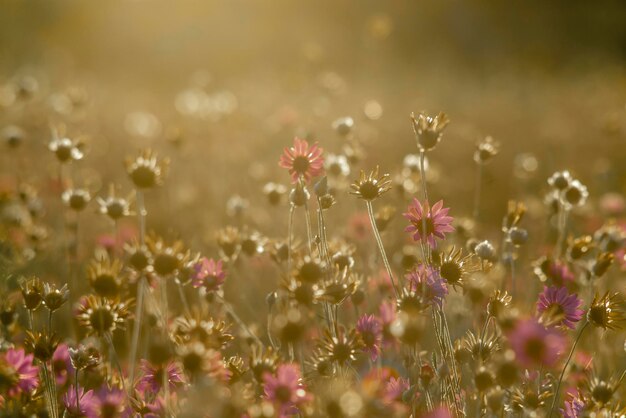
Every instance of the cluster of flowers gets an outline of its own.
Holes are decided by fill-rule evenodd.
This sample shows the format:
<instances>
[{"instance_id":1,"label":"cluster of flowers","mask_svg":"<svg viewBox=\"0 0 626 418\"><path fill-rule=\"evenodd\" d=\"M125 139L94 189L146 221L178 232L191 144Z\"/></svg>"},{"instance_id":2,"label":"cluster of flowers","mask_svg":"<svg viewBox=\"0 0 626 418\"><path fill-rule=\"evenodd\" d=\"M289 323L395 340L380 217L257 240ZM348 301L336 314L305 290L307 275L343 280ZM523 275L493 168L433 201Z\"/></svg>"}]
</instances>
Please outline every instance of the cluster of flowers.
<instances>
[{"instance_id":1,"label":"cluster of flowers","mask_svg":"<svg viewBox=\"0 0 626 418\"><path fill-rule=\"evenodd\" d=\"M340 155L325 155L320 145L297 137L279 158L279 166L288 172L291 186L269 183L263 188L271 207L287 203L286 236L269 238L245 226L228 226L218 231L214 255L209 257L188 249L184 242L146 233L147 208L144 194L165 183L169 162L148 149L125 164L134 192L123 198L113 185L106 197L97 197L98 212L110 220L115 232L109 241L100 240L89 257L82 255L78 225L93 196L87 188L73 188L65 176L67 164L84 159L84 148L60 127L53 129L49 148L59 164L57 191L65 205L63 217L74 226L57 247L47 248L43 201L34 188L20 184L2 193L2 253L0 369L0 416L99 417L364 417L565 416L619 416L626 412L618 394L625 373L602 377L596 363L616 340L625 317L622 298L606 278L616 260L624 260L626 230L617 223L607 223L589 235L571 236L570 215L587 202L588 190L565 170L549 178L550 194L546 200L556 232L542 257L531 265L536 277L516 277L530 234L522 225L527 207L511 201L503 221L500 252L490 240L478 239L474 226L480 222L480 174L478 180L473 219L454 219L442 201L429 201L427 155L436 148L449 121L444 113L434 116L419 114L411 117L418 153L407 157L397 180L375 168L346 183L362 152L351 117L338 120L334 127L346 142ZM364 203L367 215L355 220L347 233L331 235L330 218L343 190ZM399 189L405 204L404 233L393 230L394 206L375 210L374 203L393 189ZM243 316L247 304L233 295L262 284L271 288L262 308ZM24 274L44 256L53 257L63 275L50 281ZM499 145L489 137L478 145L474 157L478 172L497 154ZM24 132L12 125L1 133L8 147L18 149ZM120 220L137 217L137 233L128 239L119 233ZM606 336L602 346L593 343L599 335Z\"/></svg>"}]
</instances>

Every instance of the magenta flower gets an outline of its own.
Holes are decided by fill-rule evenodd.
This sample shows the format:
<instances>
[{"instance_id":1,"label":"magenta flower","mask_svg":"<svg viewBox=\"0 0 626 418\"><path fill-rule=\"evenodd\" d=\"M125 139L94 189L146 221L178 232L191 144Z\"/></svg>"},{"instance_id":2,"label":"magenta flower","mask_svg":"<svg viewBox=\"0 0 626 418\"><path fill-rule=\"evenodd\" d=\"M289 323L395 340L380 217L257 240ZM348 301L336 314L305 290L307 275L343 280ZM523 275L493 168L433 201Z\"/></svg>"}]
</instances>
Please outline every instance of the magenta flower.
<instances>
[{"instance_id":1,"label":"magenta flower","mask_svg":"<svg viewBox=\"0 0 626 418\"><path fill-rule=\"evenodd\" d=\"M369 354L371 360L375 361L380 353L380 351L382 340L382 324L381 320L373 315L363 315L357 322L356 329L359 334L364 345L364 351Z\"/></svg>"},{"instance_id":2,"label":"magenta flower","mask_svg":"<svg viewBox=\"0 0 626 418\"><path fill-rule=\"evenodd\" d=\"M298 366L293 364L282 364L277 367L276 376L266 372L264 379L264 390L265 398L275 403L278 407L279 417L283 418L298 413L298 407L310 399L305 390L301 380L300 370Z\"/></svg>"},{"instance_id":3,"label":"magenta flower","mask_svg":"<svg viewBox=\"0 0 626 418\"><path fill-rule=\"evenodd\" d=\"M37 366L33 365L33 354L26 355L23 349L10 349L0 356L0 367L5 368L11 377L11 381L8 389L6 393L9 397L17 396L21 393L31 393L38 385L38 370Z\"/></svg>"},{"instance_id":4,"label":"magenta flower","mask_svg":"<svg viewBox=\"0 0 626 418\"><path fill-rule=\"evenodd\" d=\"M59 344L53 355L52 359L52 363L56 382L58 386L64 386L68 379L68 375L73 375L75 370L71 363L69 352L69 347L63 343Z\"/></svg>"},{"instance_id":5,"label":"magenta flower","mask_svg":"<svg viewBox=\"0 0 626 418\"><path fill-rule=\"evenodd\" d=\"M138 390L143 391L141 392L148 391L157 394L161 389L163 382L163 374L167 372L167 377L169 389L172 392L184 383L183 374L179 365L172 361L164 366L154 366L144 359L141 360L140 369L143 374L137 385Z\"/></svg>"},{"instance_id":6,"label":"magenta flower","mask_svg":"<svg viewBox=\"0 0 626 418\"><path fill-rule=\"evenodd\" d=\"M443 208L443 200L436 202L431 209L427 200L423 207L419 200L414 198L412 203L408 207L407 212L402 215L409 220L410 225L405 228L405 232L411 233L414 241L421 241L425 240L431 248L436 248L436 243L435 238L444 239L446 233L453 232L454 228L452 225L453 218L448 215L449 208ZM425 222L426 229L425 232L423 231Z\"/></svg>"},{"instance_id":7,"label":"magenta flower","mask_svg":"<svg viewBox=\"0 0 626 418\"><path fill-rule=\"evenodd\" d=\"M441 406L432 410L431 412L424 416L424 418L453 418L453 416L449 409L445 406Z\"/></svg>"},{"instance_id":8,"label":"magenta flower","mask_svg":"<svg viewBox=\"0 0 626 418\"><path fill-rule=\"evenodd\" d=\"M104 385L97 393L94 402L97 416L100 417L123 418L129 417L131 413L130 408L126 408L126 397L125 392L118 388L108 388Z\"/></svg>"},{"instance_id":9,"label":"magenta flower","mask_svg":"<svg viewBox=\"0 0 626 418\"><path fill-rule=\"evenodd\" d=\"M578 309L583 302L574 294L569 294L565 287L558 288L554 286L548 287L544 286L544 290L539 296L537 303L537 310L540 315L546 313L550 314L550 316L556 318L558 323L554 325L560 325L569 327L570 329L574 329L577 322L580 321L584 313L583 309Z\"/></svg>"},{"instance_id":10,"label":"magenta flower","mask_svg":"<svg viewBox=\"0 0 626 418\"><path fill-rule=\"evenodd\" d=\"M512 348L516 355L516 359L523 365L527 367L538 366L552 367L556 363L563 351L565 346L565 337L554 328L548 328L533 319L519 321L513 329L507 336Z\"/></svg>"},{"instance_id":11,"label":"magenta flower","mask_svg":"<svg viewBox=\"0 0 626 418\"><path fill-rule=\"evenodd\" d=\"M77 402L76 391L74 386L70 386L63 398L63 402L65 406L67 415L70 417L76 417L97 418L98 416L96 409L96 398L92 390L85 392L83 388L79 387L78 392L79 402Z\"/></svg>"},{"instance_id":12,"label":"magenta flower","mask_svg":"<svg viewBox=\"0 0 626 418\"><path fill-rule=\"evenodd\" d=\"M283 153L280 158L279 163L280 167L288 169L293 183L297 183L302 178L306 183L313 177L317 177L323 173L324 159L322 155L323 149L319 147L317 143L310 146L306 140L295 137L294 144L291 148L285 148Z\"/></svg>"},{"instance_id":13,"label":"magenta flower","mask_svg":"<svg viewBox=\"0 0 626 418\"><path fill-rule=\"evenodd\" d=\"M203 287L208 291L217 291L224 282L227 274L223 270L223 264L221 260L216 261L213 259L208 259L203 257L194 267L195 272L192 276L192 285L197 288L199 287Z\"/></svg>"},{"instance_id":14,"label":"magenta flower","mask_svg":"<svg viewBox=\"0 0 626 418\"><path fill-rule=\"evenodd\" d=\"M440 276L438 271L421 263L420 265L410 272L405 277L409 284L411 290L423 296L429 303L433 303L441 307L444 299L448 292L447 284Z\"/></svg>"}]
</instances>

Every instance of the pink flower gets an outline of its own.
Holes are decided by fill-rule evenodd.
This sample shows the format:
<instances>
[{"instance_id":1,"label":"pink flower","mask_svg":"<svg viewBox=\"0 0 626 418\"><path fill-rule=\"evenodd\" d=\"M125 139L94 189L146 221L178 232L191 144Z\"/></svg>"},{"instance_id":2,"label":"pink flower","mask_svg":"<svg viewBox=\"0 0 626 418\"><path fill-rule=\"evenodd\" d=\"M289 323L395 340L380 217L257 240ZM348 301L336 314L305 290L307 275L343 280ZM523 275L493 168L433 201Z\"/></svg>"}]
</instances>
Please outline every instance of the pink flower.
<instances>
[{"instance_id":1,"label":"pink flower","mask_svg":"<svg viewBox=\"0 0 626 418\"><path fill-rule=\"evenodd\" d=\"M9 397L17 396L21 393L31 393L38 385L38 368L33 363L33 354L26 355L24 349L8 349L0 358L0 368L6 367L8 373L11 377L12 382L7 391Z\"/></svg>"},{"instance_id":2,"label":"pink flower","mask_svg":"<svg viewBox=\"0 0 626 418\"><path fill-rule=\"evenodd\" d=\"M397 310L396 304L389 301L383 301L379 308L379 313L381 321L382 326L382 330L383 346L388 347L394 344L396 340L391 332L390 327L397 317L396 308Z\"/></svg>"},{"instance_id":3,"label":"pink flower","mask_svg":"<svg viewBox=\"0 0 626 418\"><path fill-rule=\"evenodd\" d=\"M141 360L140 369L143 373L143 374L138 383L137 388L141 391L149 391L155 394L159 392L163 384L163 374L167 372L167 378L169 389L171 392L184 383L183 374L179 366L173 361L164 366L154 366L144 359Z\"/></svg>"},{"instance_id":4,"label":"pink flower","mask_svg":"<svg viewBox=\"0 0 626 418\"><path fill-rule=\"evenodd\" d=\"M424 418L452 418L453 416L449 409L445 406L441 406L436 408L426 415L425 414Z\"/></svg>"},{"instance_id":5,"label":"pink flower","mask_svg":"<svg viewBox=\"0 0 626 418\"><path fill-rule=\"evenodd\" d=\"M424 297L428 303L434 303L440 307L441 307L444 299L448 292L447 286L445 282L440 276L437 270L435 270L423 264L421 264L405 276L409 284L411 290Z\"/></svg>"},{"instance_id":6,"label":"pink flower","mask_svg":"<svg viewBox=\"0 0 626 418\"><path fill-rule=\"evenodd\" d=\"M389 404L395 402L402 402L402 398L405 391L406 391L410 388L410 384L408 380L402 377L394 378L396 377L391 377L387 383L384 390L383 398L383 402Z\"/></svg>"},{"instance_id":7,"label":"pink flower","mask_svg":"<svg viewBox=\"0 0 626 418\"><path fill-rule=\"evenodd\" d=\"M275 376L267 372L264 377L264 390L265 398L277 404L279 411L279 417L286 417L297 413L300 405L310 399L305 390L301 380L300 370L298 366L293 364L282 364L278 366Z\"/></svg>"},{"instance_id":8,"label":"pink flower","mask_svg":"<svg viewBox=\"0 0 626 418\"><path fill-rule=\"evenodd\" d=\"M565 337L554 328L548 328L533 319L519 321L512 331L507 335L512 348L516 355L516 359L523 365L527 367L538 366L542 366L551 367L556 363L563 351L565 346Z\"/></svg>"},{"instance_id":9,"label":"pink flower","mask_svg":"<svg viewBox=\"0 0 626 418\"><path fill-rule=\"evenodd\" d=\"M104 385L97 393L94 403L96 407L96 413L98 417L126 418L130 416L131 414L130 408L125 407L127 402L125 392L118 388L108 388Z\"/></svg>"},{"instance_id":10,"label":"pink flower","mask_svg":"<svg viewBox=\"0 0 626 418\"><path fill-rule=\"evenodd\" d=\"M95 418L99 416L96 411L96 399L92 390L85 392L83 388L79 387L78 392L79 402L77 402L75 386L70 386L63 398L63 402L66 408L66 412L69 417L80 417Z\"/></svg>"},{"instance_id":11,"label":"pink flower","mask_svg":"<svg viewBox=\"0 0 626 418\"><path fill-rule=\"evenodd\" d=\"M574 294L569 294L565 287L558 288L554 286L548 287L544 286L544 290L539 296L537 303L537 310L540 315L546 313L558 320L558 325L562 325L574 329L577 322L580 321L584 313L579 307L583 302Z\"/></svg>"},{"instance_id":12,"label":"pink flower","mask_svg":"<svg viewBox=\"0 0 626 418\"><path fill-rule=\"evenodd\" d=\"M429 207L429 203L426 201L423 207L420 201L414 198L412 203L408 207L407 212L402 215L409 220L410 225L405 228L405 232L411 233L414 241L420 241L424 240L429 244L431 248L436 248L436 243L435 238L444 239L446 233L455 231L452 225L453 218L448 215L449 208L443 208L443 201L441 200L434 204L432 208ZM426 230L424 234L424 222L426 227Z\"/></svg>"},{"instance_id":13,"label":"pink flower","mask_svg":"<svg viewBox=\"0 0 626 418\"><path fill-rule=\"evenodd\" d=\"M373 315L363 315L357 322L356 329L359 334L364 345L364 349L369 355L372 361L375 361L380 353L380 348L382 341L382 321Z\"/></svg>"},{"instance_id":14,"label":"pink flower","mask_svg":"<svg viewBox=\"0 0 626 418\"><path fill-rule=\"evenodd\" d=\"M192 285L197 288L200 287L205 287L207 291L217 291L224 282L227 274L223 270L223 265L221 260L216 261L213 259L208 259L203 257L194 267L195 272L192 276Z\"/></svg>"},{"instance_id":15,"label":"pink flower","mask_svg":"<svg viewBox=\"0 0 626 418\"><path fill-rule=\"evenodd\" d=\"M58 386L64 386L68 379L68 375L74 375L74 368L71 363L69 352L69 347L65 344L61 343L63 344L59 344L53 355L52 359L52 363L56 382Z\"/></svg>"},{"instance_id":16,"label":"pink flower","mask_svg":"<svg viewBox=\"0 0 626 418\"><path fill-rule=\"evenodd\" d=\"M584 402L576 396L572 396L572 399L564 402L564 408L559 409L564 418L581 418L583 415L583 410L585 406Z\"/></svg>"},{"instance_id":17,"label":"pink flower","mask_svg":"<svg viewBox=\"0 0 626 418\"><path fill-rule=\"evenodd\" d=\"M324 159L322 155L323 149L319 147L317 143L310 146L306 140L295 137L294 144L291 148L285 148L283 153L280 158L279 163L280 167L288 169L292 179L292 183L296 183L302 178L306 183L313 177L320 176L323 172Z\"/></svg>"}]
</instances>

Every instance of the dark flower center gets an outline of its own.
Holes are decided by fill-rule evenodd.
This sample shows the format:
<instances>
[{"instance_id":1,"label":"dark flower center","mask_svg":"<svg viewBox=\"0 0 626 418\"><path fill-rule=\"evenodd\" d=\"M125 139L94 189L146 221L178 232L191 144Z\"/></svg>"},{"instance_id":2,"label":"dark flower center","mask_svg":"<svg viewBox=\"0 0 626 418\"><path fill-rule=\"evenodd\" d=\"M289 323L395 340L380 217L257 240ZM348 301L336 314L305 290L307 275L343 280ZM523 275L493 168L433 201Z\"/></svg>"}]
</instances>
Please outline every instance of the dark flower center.
<instances>
[{"instance_id":1,"label":"dark flower center","mask_svg":"<svg viewBox=\"0 0 626 418\"><path fill-rule=\"evenodd\" d=\"M310 162L308 158L305 156L298 156L293 159L292 167L295 172L300 175L304 175L308 170L310 166Z\"/></svg>"},{"instance_id":2,"label":"dark flower center","mask_svg":"<svg viewBox=\"0 0 626 418\"><path fill-rule=\"evenodd\" d=\"M151 167L147 166L139 166L134 169L130 174L132 180L135 185L140 188L149 188L155 186L157 177L155 170Z\"/></svg>"},{"instance_id":3,"label":"dark flower center","mask_svg":"<svg viewBox=\"0 0 626 418\"><path fill-rule=\"evenodd\" d=\"M543 340L539 338L530 338L525 345L525 351L529 358L537 363L541 363L544 357L545 352L546 348L545 344Z\"/></svg>"},{"instance_id":4,"label":"dark flower center","mask_svg":"<svg viewBox=\"0 0 626 418\"><path fill-rule=\"evenodd\" d=\"M349 360L352 354L352 349L348 344L344 343L337 343L333 348L333 357L337 362L343 363Z\"/></svg>"},{"instance_id":5,"label":"dark flower center","mask_svg":"<svg viewBox=\"0 0 626 418\"><path fill-rule=\"evenodd\" d=\"M451 284L455 284L458 283L462 276L462 270L460 266L456 263L452 261L442 263L440 267L440 273L441 277Z\"/></svg>"},{"instance_id":6,"label":"dark flower center","mask_svg":"<svg viewBox=\"0 0 626 418\"><path fill-rule=\"evenodd\" d=\"M288 386L281 385L276 388L275 393L276 398L279 402L284 403L288 403L291 399L291 390Z\"/></svg>"},{"instance_id":7,"label":"dark flower center","mask_svg":"<svg viewBox=\"0 0 626 418\"><path fill-rule=\"evenodd\" d=\"M426 236L428 236L432 235L435 231L435 227L434 222L431 216L429 214L428 216L425 220L421 219L414 221L413 220L413 225L416 227L418 232L419 232L420 236L424 236L423 231L424 222L426 225Z\"/></svg>"},{"instance_id":8,"label":"dark flower center","mask_svg":"<svg viewBox=\"0 0 626 418\"><path fill-rule=\"evenodd\" d=\"M380 194L380 189L377 184L371 181L366 181L359 184L359 188L358 190L362 198L366 200L372 200L377 198Z\"/></svg>"},{"instance_id":9,"label":"dark flower center","mask_svg":"<svg viewBox=\"0 0 626 418\"><path fill-rule=\"evenodd\" d=\"M89 322L91 326L97 333L102 334L112 331L114 324L114 318L112 313L108 309L102 308L97 308L99 309L94 309L89 318Z\"/></svg>"},{"instance_id":10,"label":"dark flower center","mask_svg":"<svg viewBox=\"0 0 626 418\"><path fill-rule=\"evenodd\" d=\"M179 267L179 260L175 255L171 254L160 254L154 258L154 269L159 275L164 276L171 274Z\"/></svg>"},{"instance_id":11,"label":"dark flower center","mask_svg":"<svg viewBox=\"0 0 626 418\"><path fill-rule=\"evenodd\" d=\"M119 291L119 286L114 275L104 273L94 278L92 285L97 294L104 297L111 298L116 297Z\"/></svg>"}]
</instances>

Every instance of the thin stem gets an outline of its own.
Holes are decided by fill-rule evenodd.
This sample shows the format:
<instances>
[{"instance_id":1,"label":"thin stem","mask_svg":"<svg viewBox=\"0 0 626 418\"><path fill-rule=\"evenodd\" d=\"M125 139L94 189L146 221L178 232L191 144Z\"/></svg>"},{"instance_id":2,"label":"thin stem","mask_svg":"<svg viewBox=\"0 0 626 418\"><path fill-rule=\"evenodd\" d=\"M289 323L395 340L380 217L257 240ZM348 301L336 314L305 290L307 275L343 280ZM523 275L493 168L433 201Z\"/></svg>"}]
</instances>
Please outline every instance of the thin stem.
<instances>
[{"instance_id":1,"label":"thin stem","mask_svg":"<svg viewBox=\"0 0 626 418\"><path fill-rule=\"evenodd\" d=\"M230 316L234 319L237 324L247 332L249 336L253 338L262 348L264 345L260 338L256 336L248 326L236 313L230 304L223 297L216 293L215 294L216 298L221 301L224 307Z\"/></svg>"},{"instance_id":2,"label":"thin stem","mask_svg":"<svg viewBox=\"0 0 626 418\"><path fill-rule=\"evenodd\" d=\"M139 339L141 332L141 328L143 316L143 308L145 288L145 279L142 274L139 280L137 291L137 303L135 313L135 319L131 344L130 367L130 385L134 385L134 375L138 349L139 345Z\"/></svg>"},{"instance_id":3,"label":"thin stem","mask_svg":"<svg viewBox=\"0 0 626 418\"><path fill-rule=\"evenodd\" d=\"M137 213L139 222L140 230L140 242L141 246L145 245L146 227L146 220L147 212L145 206L144 194L141 190L137 189L136 191L136 195Z\"/></svg>"},{"instance_id":4,"label":"thin stem","mask_svg":"<svg viewBox=\"0 0 626 418\"><path fill-rule=\"evenodd\" d=\"M555 257L557 260L561 256L566 233L569 210L561 205L559 206L558 223L558 234L557 241L555 249Z\"/></svg>"},{"instance_id":5,"label":"thin stem","mask_svg":"<svg viewBox=\"0 0 626 418\"><path fill-rule=\"evenodd\" d=\"M307 239L309 254L310 256L312 253L312 243L313 239L310 213L309 207L307 202L304 206L305 212L305 218L307 233Z\"/></svg>"},{"instance_id":6,"label":"thin stem","mask_svg":"<svg viewBox=\"0 0 626 418\"><path fill-rule=\"evenodd\" d=\"M427 213L424 213L427 205L430 211L430 206L428 202L428 197L426 176L425 159L425 151L421 150L420 153L420 174L422 186L423 195L422 212L422 232L420 241L422 245L422 249L424 260L424 264L428 265L430 262L430 248L427 241L427 224L426 219Z\"/></svg>"},{"instance_id":7,"label":"thin stem","mask_svg":"<svg viewBox=\"0 0 626 418\"><path fill-rule=\"evenodd\" d=\"M483 172L482 164L478 163L477 166L477 170L475 190L474 201L473 216L475 221L479 221L480 209L481 192L482 182L482 170Z\"/></svg>"},{"instance_id":8,"label":"thin stem","mask_svg":"<svg viewBox=\"0 0 626 418\"><path fill-rule=\"evenodd\" d=\"M180 281L176 280L177 287L181 301L182 304L185 312L185 314L189 315L190 313L190 309L188 301L186 296L184 290L182 283Z\"/></svg>"},{"instance_id":9,"label":"thin stem","mask_svg":"<svg viewBox=\"0 0 626 418\"><path fill-rule=\"evenodd\" d=\"M378 247L382 258L393 288L396 298L400 296L392 273L391 267L389 263L383 243L375 221L375 218L371 201L367 200L366 203L371 224Z\"/></svg>"},{"instance_id":10,"label":"thin stem","mask_svg":"<svg viewBox=\"0 0 626 418\"><path fill-rule=\"evenodd\" d=\"M75 370L75 394L76 400L77 412L80 413L80 406L79 387L79 383L78 385L79 379L79 370L77 367Z\"/></svg>"},{"instance_id":11,"label":"thin stem","mask_svg":"<svg viewBox=\"0 0 626 418\"><path fill-rule=\"evenodd\" d=\"M122 385L122 390L126 391L124 377L121 365L115 348L110 334L106 334L105 337L106 340L109 345L110 352L110 356L117 369L120 376L119 378Z\"/></svg>"},{"instance_id":12,"label":"thin stem","mask_svg":"<svg viewBox=\"0 0 626 418\"><path fill-rule=\"evenodd\" d=\"M554 395L553 401L550 409L549 418L551 418L553 414L555 407L559 397L559 392L562 382L565 373L577 345L580 340L583 333L589 323L587 320L580 330L573 344L566 361L561 372Z\"/></svg>"},{"instance_id":13,"label":"thin stem","mask_svg":"<svg viewBox=\"0 0 626 418\"><path fill-rule=\"evenodd\" d=\"M291 274L292 247L293 227L293 223L295 207L293 204L290 204L289 216L288 225L288 235L287 239L288 249L287 272L287 274Z\"/></svg>"}]
</instances>

